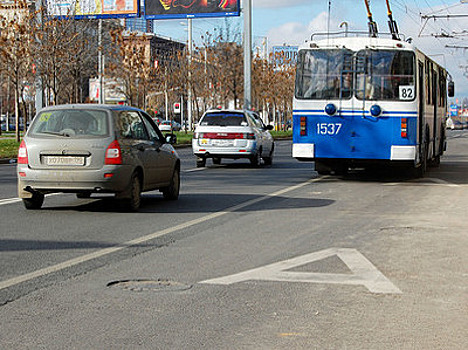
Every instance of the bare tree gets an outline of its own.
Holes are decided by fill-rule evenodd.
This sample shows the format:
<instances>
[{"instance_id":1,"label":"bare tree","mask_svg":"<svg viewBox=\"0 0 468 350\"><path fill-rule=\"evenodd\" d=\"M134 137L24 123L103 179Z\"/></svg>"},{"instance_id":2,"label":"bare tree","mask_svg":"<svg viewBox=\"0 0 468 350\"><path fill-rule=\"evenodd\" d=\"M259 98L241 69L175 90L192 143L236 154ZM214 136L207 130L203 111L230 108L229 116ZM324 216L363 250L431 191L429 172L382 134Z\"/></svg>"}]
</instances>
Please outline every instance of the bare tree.
<instances>
[{"instance_id":1,"label":"bare tree","mask_svg":"<svg viewBox=\"0 0 468 350\"><path fill-rule=\"evenodd\" d=\"M20 101L23 97L23 87L25 83L31 76L31 48L30 23L30 18L29 7L25 0L14 0L14 10L11 17L2 17L0 25L1 30L0 35L0 54L2 62L3 72L9 79L14 87L15 125L16 123L16 139L19 143L20 137Z\"/></svg>"},{"instance_id":2,"label":"bare tree","mask_svg":"<svg viewBox=\"0 0 468 350\"><path fill-rule=\"evenodd\" d=\"M112 32L112 38L114 45L114 51L110 54L114 57L108 65L108 69L106 75L118 82L122 84L116 84L116 88L121 93L125 95L130 104L146 109L147 95L156 82L155 76L158 69L151 60L151 53L150 42L145 34L140 35L133 33L125 34L122 29L117 29Z\"/></svg>"}]
</instances>

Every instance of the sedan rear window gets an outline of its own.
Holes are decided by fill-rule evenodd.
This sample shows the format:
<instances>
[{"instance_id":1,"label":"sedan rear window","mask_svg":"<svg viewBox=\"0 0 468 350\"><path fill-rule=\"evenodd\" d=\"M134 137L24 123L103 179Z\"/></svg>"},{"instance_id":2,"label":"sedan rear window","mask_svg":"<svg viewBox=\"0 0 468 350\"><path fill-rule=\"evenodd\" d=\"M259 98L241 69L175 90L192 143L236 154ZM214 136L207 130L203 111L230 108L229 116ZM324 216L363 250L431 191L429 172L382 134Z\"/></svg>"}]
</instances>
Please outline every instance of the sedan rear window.
<instances>
[{"instance_id":1,"label":"sedan rear window","mask_svg":"<svg viewBox=\"0 0 468 350\"><path fill-rule=\"evenodd\" d=\"M203 118L200 123L201 126L247 126L248 124L246 117L243 113L207 113Z\"/></svg>"},{"instance_id":2,"label":"sedan rear window","mask_svg":"<svg viewBox=\"0 0 468 350\"><path fill-rule=\"evenodd\" d=\"M35 118L30 130L29 135L33 136L54 135L68 137L100 137L108 135L108 116L106 112L93 110L63 110L45 111L41 113Z\"/></svg>"}]
</instances>

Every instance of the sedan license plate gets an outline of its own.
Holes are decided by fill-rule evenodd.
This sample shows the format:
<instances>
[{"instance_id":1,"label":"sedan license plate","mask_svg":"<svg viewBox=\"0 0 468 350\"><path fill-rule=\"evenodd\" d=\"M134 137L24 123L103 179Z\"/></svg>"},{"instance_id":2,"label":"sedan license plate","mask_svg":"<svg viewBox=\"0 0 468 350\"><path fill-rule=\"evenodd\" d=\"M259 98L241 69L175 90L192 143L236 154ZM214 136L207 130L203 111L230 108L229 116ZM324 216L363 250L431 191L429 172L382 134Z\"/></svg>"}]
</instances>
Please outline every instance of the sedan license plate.
<instances>
[{"instance_id":1,"label":"sedan license plate","mask_svg":"<svg viewBox=\"0 0 468 350\"><path fill-rule=\"evenodd\" d=\"M46 156L45 159L45 164L51 166L57 165L70 166L81 166L85 165L85 158L81 156Z\"/></svg>"},{"instance_id":2,"label":"sedan license plate","mask_svg":"<svg viewBox=\"0 0 468 350\"><path fill-rule=\"evenodd\" d=\"M215 146L223 146L221 147L233 146L233 141L229 140L212 140L212 144Z\"/></svg>"}]
</instances>

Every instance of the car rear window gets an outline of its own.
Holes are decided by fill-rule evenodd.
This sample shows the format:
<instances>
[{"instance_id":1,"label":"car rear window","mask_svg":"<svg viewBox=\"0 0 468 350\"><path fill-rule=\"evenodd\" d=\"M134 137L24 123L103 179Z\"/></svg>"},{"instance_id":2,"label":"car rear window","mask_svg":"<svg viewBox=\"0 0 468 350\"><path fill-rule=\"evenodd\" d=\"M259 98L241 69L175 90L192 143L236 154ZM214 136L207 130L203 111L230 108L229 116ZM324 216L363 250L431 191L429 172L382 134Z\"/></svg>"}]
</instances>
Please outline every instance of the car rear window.
<instances>
[{"instance_id":1,"label":"car rear window","mask_svg":"<svg viewBox=\"0 0 468 350\"><path fill-rule=\"evenodd\" d=\"M100 137L109 135L108 122L108 115L106 111L88 110L80 110L73 109L69 110L58 110L41 112L34 120L28 135L34 136L53 135L69 137Z\"/></svg>"},{"instance_id":2,"label":"car rear window","mask_svg":"<svg viewBox=\"0 0 468 350\"><path fill-rule=\"evenodd\" d=\"M248 124L246 117L243 113L207 113L200 122L200 126L247 126Z\"/></svg>"}]
</instances>

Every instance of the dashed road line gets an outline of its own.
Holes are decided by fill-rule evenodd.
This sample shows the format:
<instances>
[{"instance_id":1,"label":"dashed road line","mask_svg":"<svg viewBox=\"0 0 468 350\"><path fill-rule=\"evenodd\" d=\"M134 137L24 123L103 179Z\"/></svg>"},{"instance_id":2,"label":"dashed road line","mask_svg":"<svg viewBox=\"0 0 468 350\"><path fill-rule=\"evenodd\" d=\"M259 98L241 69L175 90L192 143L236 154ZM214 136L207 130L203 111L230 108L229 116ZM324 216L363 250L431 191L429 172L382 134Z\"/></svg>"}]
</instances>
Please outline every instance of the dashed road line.
<instances>
[{"instance_id":1,"label":"dashed road line","mask_svg":"<svg viewBox=\"0 0 468 350\"><path fill-rule=\"evenodd\" d=\"M323 178L314 178L302 183L259 197L211 214L171 227L119 244L115 246L103 249L54 265L50 266L22 275L0 282L0 290L8 288L33 279L61 271L79 264L99 258L125 249L126 248L145 243L152 240L180 230L186 229L190 227L231 213L271 198L277 197L289 192L299 189L312 183L320 181Z\"/></svg>"}]
</instances>

